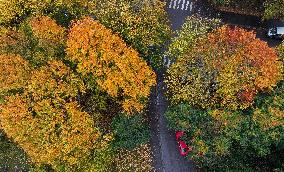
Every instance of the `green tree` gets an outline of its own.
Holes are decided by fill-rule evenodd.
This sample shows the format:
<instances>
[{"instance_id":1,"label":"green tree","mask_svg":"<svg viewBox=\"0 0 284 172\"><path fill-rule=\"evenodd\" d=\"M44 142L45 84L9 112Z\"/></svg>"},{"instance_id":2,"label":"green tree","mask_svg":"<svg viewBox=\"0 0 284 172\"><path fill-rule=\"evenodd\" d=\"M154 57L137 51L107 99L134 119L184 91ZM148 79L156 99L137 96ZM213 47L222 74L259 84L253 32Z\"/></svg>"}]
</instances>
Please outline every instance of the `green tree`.
<instances>
[{"instance_id":1,"label":"green tree","mask_svg":"<svg viewBox=\"0 0 284 172\"><path fill-rule=\"evenodd\" d=\"M176 59L180 57L181 57L192 48L194 47L198 40L206 36L206 34L221 25L221 21L217 19L210 19L204 18L196 14L193 15L189 17L188 17L187 17L181 29L176 31L175 35L172 39L167 52L165 54L171 59Z\"/></svg>"},{"instance_id":2,"label":"green tree","mask_svg":"<svg viewBox=\"0 0 284 172\"><path fill-rule=\"evenodd\" d=\"M282 0L267 0L264 5L265 9L263 17L263 19L284 19L284 9L283 11L284 5L284 1Z\"/></svg>"},{"instance_id":3,"label":"green tree","mask_svg":"<svg viewBox=\"0 0 284 172\"><path fill-rule=\"evenodd\" d=\"M121 114L115 117L114 117L111 125L113 130L115 134L115 137L114 146L118 148L134 149L135 147L139 145L144 144L149 141L150 137L150 134L149 127L141 114L133 116L130 117L125 114Z\"/></svg>"}]
</instances>

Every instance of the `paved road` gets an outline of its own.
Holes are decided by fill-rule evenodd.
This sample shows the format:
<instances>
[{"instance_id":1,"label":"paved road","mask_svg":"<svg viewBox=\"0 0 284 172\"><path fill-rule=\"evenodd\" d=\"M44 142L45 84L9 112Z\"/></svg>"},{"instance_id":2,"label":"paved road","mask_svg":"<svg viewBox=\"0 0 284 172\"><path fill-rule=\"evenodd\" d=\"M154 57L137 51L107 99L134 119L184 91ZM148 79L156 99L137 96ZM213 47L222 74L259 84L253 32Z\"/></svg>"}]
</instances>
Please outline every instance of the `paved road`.
<instances>
[{"instance_id":1,"label":"paved road","mask_svg":"<svg viewBox=\"0 0 284 172\"><path fill-rule=\"evenodd\" d=\"M151 101L149 109L151 109L150 113L151 117L151 136L152 134L151 143L154 154L154 165L156 172L196 172L193 162L188 160L180 155L178 149L178 145L175 139L175 132L171 130L167 127L167 122L164 115L167 107L167 102L165 98L164 93L163 72L158 72L158 83L156 89L152 93L151 97Z\"/></svg>"},{"instance_id":2,"label":"paved road","mask_svg":"<svg viewBox=\"0 0 284 172\"><path fill-rule=\"evenodd\" d=\"M175 139L175 132L171 130L167 127L167 122L164 115L167 107L167 102L164 95L163 72L158 71L158 83L156 89L152 92L150 104L149 108L150 110L151 122L151 141L152 149L154 153L154 161L155 171L160 172L192 172L196 171L193 162L188 160L180 155L178 149L178 145ZM189 0L167 0L167 6L166 11L168 12L169 18L171 22L173 30L179 29L184 22L185 18L190 15L193 8L193 3Z\"/></svg>"}]
</instances>

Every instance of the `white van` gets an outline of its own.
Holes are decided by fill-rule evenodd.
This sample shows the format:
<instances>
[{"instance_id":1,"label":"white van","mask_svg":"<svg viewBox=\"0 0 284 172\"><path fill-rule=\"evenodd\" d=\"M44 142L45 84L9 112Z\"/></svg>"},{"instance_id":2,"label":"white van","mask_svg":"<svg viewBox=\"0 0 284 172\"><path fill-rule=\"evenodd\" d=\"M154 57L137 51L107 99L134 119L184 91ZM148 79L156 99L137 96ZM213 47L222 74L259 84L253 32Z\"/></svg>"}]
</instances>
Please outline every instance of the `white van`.
<instances>
[{"instance_id":1,"label":"white van","mask_svg":"<svg viewBox=\"0 0 284 172\"><path fill-rule=\"evenodd\" d=\"M283 39L284 37L284 27L271 27L273 28L269 28L268 33L267 32L268 37L278 39Z\"/></svg>"}]
</instances>

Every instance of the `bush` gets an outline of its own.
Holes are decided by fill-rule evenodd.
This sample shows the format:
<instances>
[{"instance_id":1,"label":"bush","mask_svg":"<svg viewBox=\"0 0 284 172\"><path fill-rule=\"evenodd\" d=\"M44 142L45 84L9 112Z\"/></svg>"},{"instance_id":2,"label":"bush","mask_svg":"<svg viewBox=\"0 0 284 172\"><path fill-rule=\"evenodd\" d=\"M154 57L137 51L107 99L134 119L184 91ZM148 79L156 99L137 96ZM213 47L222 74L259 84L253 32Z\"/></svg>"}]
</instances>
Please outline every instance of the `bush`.
<instances>
[{"instance_id":1,"label":"bush","mask_svg":"<svg viewBox=\"0 0 284 172\"><path fill-rule=\"evenodd\" d=\"M150 134L149 127L145 122L142 115L141 114L132 116L127 116L124 114L120 114L114 118L111 125L113 130L115 134L114 146L118 148L134 149L137 145L143 144L149 141L150 137Z\"/></svg>"}]
</instances>

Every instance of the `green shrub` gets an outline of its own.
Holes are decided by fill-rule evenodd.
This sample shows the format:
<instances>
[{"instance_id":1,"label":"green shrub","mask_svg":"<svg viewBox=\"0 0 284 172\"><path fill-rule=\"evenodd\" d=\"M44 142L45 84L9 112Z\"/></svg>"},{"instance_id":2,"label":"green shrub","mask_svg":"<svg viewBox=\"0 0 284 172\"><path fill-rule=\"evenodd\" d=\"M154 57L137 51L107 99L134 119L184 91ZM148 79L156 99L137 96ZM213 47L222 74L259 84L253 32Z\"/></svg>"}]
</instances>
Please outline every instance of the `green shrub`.
<instances>
[{"instance_id":1,"label":"green shrub","mask_svg":"<svg viewBox=\"0 0 284 172\"><path fill-rule=\"evenodd\" d=\"M0 171L5 171L9 172L16 171L28 171L30 167L30 165L28 161L28 159L24 151L21 149L14 143L10 141L5 137L4 133L0 130Z\"/></svg>"},{"instance_id":2,"label":"green shrub","mask_svg":"<svg viewBox=\"0 0 284 172\"><path fill-rule=\"evenodd\" d=\"M170 127L176 130L183 130L187 133L185 140L187 144L193 147L193 151L188 154L188 158L193 159L198 165L204 169L211 170L223 171L235 169L245 171L255 171L259 170L264 171L269 171L273 169L281 168L282 163L281 158L274 158L283 156L284 144L284 98L283 94L284 88L284 83L282 80L276 89L268 93L259 93L256 98L255 102L251 108L244 110L237 110L235 111L223 109L198 109L186 103L181 103L171 107L167 110L166 114Z\"/></svg>"},{"instance_id":3,"label":"green shrub","mask_svg":"<svg viewBox=\"0 0 284 172\"><path fill-rule=\"evenodd\" d=\"M124 114L120 114L114 118L111 125L113 130L114 130L115 134L114 146L118 148L123 148L132 149L136 147L138 145L145 143L150 140L150 136L149 127L145 122L142 115L140 114L132 116L128 116Z\"/></svg>"},{"instance_id":4,"label":"green shrub","mask_svg":"<svg viewBox=\"0 0 284 172\"><path fill-rule=\"evenodd\" d=\"M284 5L284 1L282 0L267 0L264 5L265 9L263 17L263 19L284 19L284 9L283 11Z\"/></svg>"}]
</instances>

